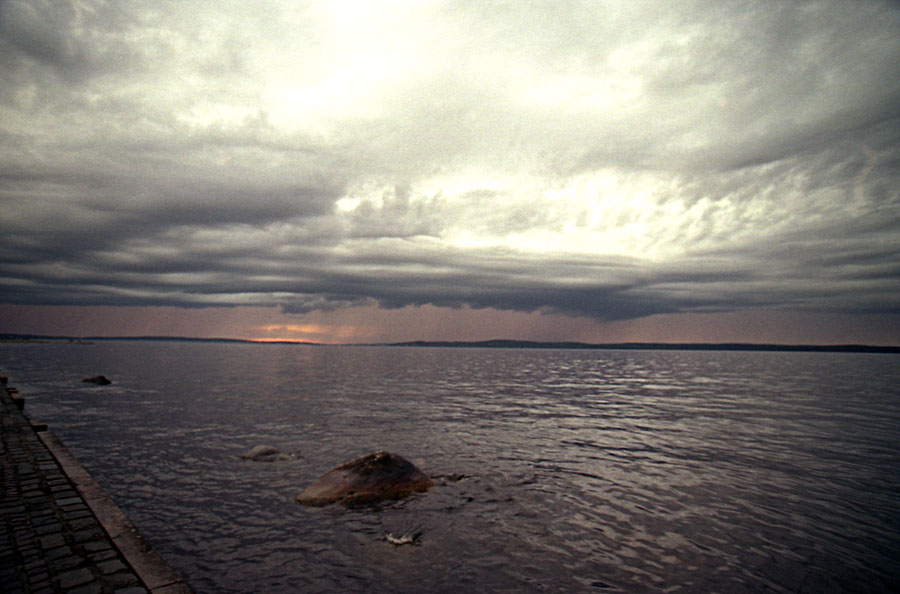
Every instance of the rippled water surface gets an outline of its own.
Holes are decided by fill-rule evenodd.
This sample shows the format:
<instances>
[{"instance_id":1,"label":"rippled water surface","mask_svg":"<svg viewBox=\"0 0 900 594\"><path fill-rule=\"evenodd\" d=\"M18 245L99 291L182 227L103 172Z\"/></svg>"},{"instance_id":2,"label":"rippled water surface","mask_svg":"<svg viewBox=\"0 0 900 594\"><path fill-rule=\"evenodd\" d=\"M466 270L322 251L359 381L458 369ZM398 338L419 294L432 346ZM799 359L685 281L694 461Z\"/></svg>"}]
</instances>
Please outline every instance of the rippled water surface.
<instances>
[{"instance_id":1,"label":"rippled water surface","mask_svg":"<svg viewBox=\"0 0 900 594\"><path fill-rule=\"evenodd\" d=\"M392 592L890 592L900 581L900 358L894 355L645 351L513 350L295 346L119 341L92 344L0 344L0 366L26 398L29 416L47 422L197 593ZM467 478L442 483L426 494L369 508L304 508L291 501L311 481L338 464L380 448L398 452L432 475L464 474ZM295 460L273 463L246 462L237 455L260 443L298 454ZM383 538L420 533L417 544L395 547ZM79 381L99 373L111 378L112 386L96 387Z\"/></svg>"}]
</instances>

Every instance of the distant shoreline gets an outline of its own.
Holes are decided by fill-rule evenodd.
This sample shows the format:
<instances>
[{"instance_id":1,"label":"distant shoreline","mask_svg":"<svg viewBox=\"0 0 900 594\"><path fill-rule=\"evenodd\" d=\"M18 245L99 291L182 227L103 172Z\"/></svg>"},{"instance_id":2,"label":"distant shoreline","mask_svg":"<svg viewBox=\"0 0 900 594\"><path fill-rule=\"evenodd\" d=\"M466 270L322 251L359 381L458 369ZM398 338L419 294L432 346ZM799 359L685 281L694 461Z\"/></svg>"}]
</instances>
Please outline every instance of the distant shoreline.
<instances>
[{"instance_id":1,"label":"distant shoreline","mask_svg":"<svg viewBox=\"0 0 900 594\"><path fill-rule=\"evenodd\" d=\"M386 344L381 346L439 347L452 348L507 348L530 349L605 350L676 350L699 351L761 351L784 352L833 352L856 353L887 353L900 354L900 346L883 346L850 344L840 345L793 345L738 343L607 343L603 344L572 342L550 342L503 340L492 340L488 341L464 342L442 341L420 341Z\"/></svg>"},{"instance_id":2,"label":"distant shoreline","mask_svg":"<svg viewBox=\"0 0 900 594\"><path fill-rule=\"evenodd\" d=\"M796 352L871 353L900 354L900 346L884 346L853 344L831 345L796 345L745 343L587 343L571 341L526 341L501 339L482 341L413 341L390 343L356 343L334 344L294 341L260 341L243 339L160 336L91 336L81 337L14 334L0 334L0 342L89 344L102 341L194 342L205 343L229 343L267 345L277 344L284 345L335 347L348 346L412 347L425 348L468 348L523 349L588 350L634 350L731 351Z\"/></svg>"}]
</instances>

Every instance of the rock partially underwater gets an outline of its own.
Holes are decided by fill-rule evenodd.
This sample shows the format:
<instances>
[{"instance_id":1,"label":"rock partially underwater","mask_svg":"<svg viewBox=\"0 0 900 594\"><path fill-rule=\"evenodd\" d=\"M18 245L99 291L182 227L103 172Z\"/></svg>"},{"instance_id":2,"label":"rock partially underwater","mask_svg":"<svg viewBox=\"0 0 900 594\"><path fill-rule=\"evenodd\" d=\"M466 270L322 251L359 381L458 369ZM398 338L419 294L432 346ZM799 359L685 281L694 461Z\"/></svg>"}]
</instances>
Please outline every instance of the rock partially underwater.
<instances>
[{"instance_id":1,"label":"rock partially underwater","mask_svg":"<svg viewBox=\"0 0 900 594\"><path fill-rule=\"evenodd\" d=\"M334 503L349 505L372 503L389 499L398 499L415 492L424 492L434 486L433 481L413 464L400 456L389 452L379 451L338 466L314 482L295 498L296 503L312 506L322 506Z\"/></svg>"},{"instance_id":2,"label":"rock partially underwater","mask_svg":"<svg viewBox=\"0 0 900 594\"><path fill-rule=\"evenodd\" d=\"M83 379L82 382L95 384L96 385L110 385L112 382L103 375L100 375L92 377Z\"/></svg>"},{"instance_id":3,"label":"rock partially underwater","mask_svg":"<svg viewBox=\"0 0 900 594\"><path fill-rule=\"evenodd\" d=\"M383 536L385 541L395 546L410 545L415 545L419 544L419 538L421 533L408 534L397 537L391 533L387 533Z\"/></svg>"},{"instance_id":4,"label":"rock partially underwater","mask_svg":"<svg viewBox=\"0 0 900 594\"><path fill-rule=\"evenodd\" d=\"M249 451L239 456L240 458L259 462L270 462L290 460L295 458L294 454L285 453L270 445L257 445Z\"/></svg>"}]
</instances>

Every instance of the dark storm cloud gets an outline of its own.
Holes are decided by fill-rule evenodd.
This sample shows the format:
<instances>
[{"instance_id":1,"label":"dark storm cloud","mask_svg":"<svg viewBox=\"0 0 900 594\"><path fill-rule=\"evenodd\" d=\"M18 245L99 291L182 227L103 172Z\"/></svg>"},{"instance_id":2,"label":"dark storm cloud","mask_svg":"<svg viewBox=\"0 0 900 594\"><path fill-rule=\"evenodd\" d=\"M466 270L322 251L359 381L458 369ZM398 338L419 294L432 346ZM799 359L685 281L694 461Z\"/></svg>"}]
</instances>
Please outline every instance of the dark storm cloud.
<instances>
[{"instance_id":1,"label":"dark storm cloud","mask_svg":"<svg viewBox=\"0 0 900 594\"><path fill-rule=\"evenodd\" d=\"M762 308L900 313L900 109L900 9L888 2L658 2L490 3L414 3L385 6L274 2L260 9L235 1L214 7L176 2L49 3L6 0L0 8L0 179L0 302L26 304L227 306L278 305L292 314L375 302L386 308L422 305L558 312L615 321L657 314Z\"/></svg>"}]
</instances>

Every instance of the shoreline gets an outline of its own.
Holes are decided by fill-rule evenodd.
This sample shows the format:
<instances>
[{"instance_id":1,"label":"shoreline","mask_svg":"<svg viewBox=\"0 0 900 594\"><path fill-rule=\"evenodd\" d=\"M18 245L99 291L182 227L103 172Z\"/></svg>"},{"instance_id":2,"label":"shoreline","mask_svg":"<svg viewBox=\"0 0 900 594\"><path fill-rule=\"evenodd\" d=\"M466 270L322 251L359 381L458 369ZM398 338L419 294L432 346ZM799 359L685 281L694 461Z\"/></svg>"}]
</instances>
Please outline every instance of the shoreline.
<instances>
[{"instance_id":1,"label":"shoreline","mask_svg":"<svg viewBox=\"0 0 900 594\"><path fill-rule=\"evenodd\" d=\"M193 594L193 590L140 534L135 526L113 500L46 425L29 418L24 411L25 401L14 388L7 385L7 378L0 376L0 414L2 418L2 449L0 461L5 491L0 502L4 532L0 532L0 565L3 581L17 580L19 584L10 584L11 592L49 591L64 592L77 588L86 592L114 592L124 594Z\"/></svg>"}]
</instances>

